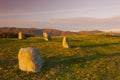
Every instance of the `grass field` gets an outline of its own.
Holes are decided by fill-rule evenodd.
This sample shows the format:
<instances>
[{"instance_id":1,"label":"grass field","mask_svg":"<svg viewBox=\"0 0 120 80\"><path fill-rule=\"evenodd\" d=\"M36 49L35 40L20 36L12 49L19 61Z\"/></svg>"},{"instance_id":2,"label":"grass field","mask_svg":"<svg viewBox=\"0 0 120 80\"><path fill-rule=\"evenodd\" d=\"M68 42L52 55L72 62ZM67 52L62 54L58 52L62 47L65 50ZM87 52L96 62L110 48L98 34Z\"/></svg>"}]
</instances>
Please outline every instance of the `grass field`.
<instances>
[{"instance_id":1,"label":"grass field","mask_svg":"<svg viewBox=\"0 0 120 80\"><path fill-rule=\"evenodd\" d=\"M62 47L62 36L59 36L53 37L53 40L48 42L44 41L42 37L34 37L28 38L24 40L19 40L16 38L0 38L0 80L120 80L120 37L115 36L101 35L103 34L95 35L89 35L85 34L87 35L78 35L68 36L71 46L71 48L70 49L66 49ZM17 57L19 49L25 47L30 47L28 46L32 46L36 48L40 51L41 55L45 62L44 66L41 69L38 73L33 73L27 74L27 73L20 70L19 69Z\"/></svg>"}]
</instances>

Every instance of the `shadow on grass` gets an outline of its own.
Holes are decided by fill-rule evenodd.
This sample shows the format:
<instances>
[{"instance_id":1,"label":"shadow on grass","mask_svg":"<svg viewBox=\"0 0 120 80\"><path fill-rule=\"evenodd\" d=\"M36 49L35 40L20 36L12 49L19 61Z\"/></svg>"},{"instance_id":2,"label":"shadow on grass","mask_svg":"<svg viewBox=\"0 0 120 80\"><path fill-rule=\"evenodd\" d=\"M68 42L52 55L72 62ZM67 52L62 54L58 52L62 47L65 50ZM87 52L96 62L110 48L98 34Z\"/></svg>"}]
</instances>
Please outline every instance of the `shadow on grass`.
<instances>
[{"instance_id":1,"label":"shadow on grass","mask_svg":"<svg viewBox=\"0 0 120 80\"><path fill-rule=\"evenodd\" d=\"M116 35L118 34L114 35L106 35L106 37L119 37L120 39L120 35Z\"/></svg>"},{"instance_id":2,"label":"shadow on grass","mask_svg":"<svg viewBox=\"0 0 120 80\"><path fill-rule=\"evenodd\" d=\"M116 56L120 56L120 52L117 53L107 54L102 55L98 54L100 55L95 55L83 57L77 57L76 55L72 56L64 56L60 55L52 57L46 58L45 59L45 65L43 67L43 73L46 73L46 71L51 70L49 69L53 68L57 66L61 67L62 66L67 67L65 66L70 66L76 64L80 64L80 67L84 67L85 63L88 61L90 61L102 58L111 58Z\"/></svg>"},{"instance_id":3,"label":"shadow on grass","mask_svg":"<svg viewBox=\"0 0 120 80\"><path fill-rule=\"evenodd\" d=\"M82 46L80 47L95 47L104 46L115 45L120 44L120 43L116 42L117 43L109 43L99 44L95 44Z\"/></svg>"},{"instance_id":4,"label":"shadow on grass","mask_svg":"<svg viewBox=\"0 0 120 80\"><path fill-rule=\"evenodd\" d=\"M120 42L115 42L117 43L110 43L98 44L91 44L85 45L75 46L71 46L71 48L82 47L95 47L104 46L102 47L112 45L116 45L120 44Z\"/></svg>"},{"instance_id":5,"label":"shadow on grass","mask_svg":"<svg viewBox=\"0 0 120 80\"><path fill-rule=\"evenodd\" d=\"M103 55L98 54L100 55L95 55L83 57L78 57L77 55L69 56L60 55L52 57L44 58L45 62L45 63L41 70L39 71L41 72L28 74L26 72L20 71L18 68L18 64L17 67L12 67L14 66L19 62L15 59L9 60L11 59L6 60L8 59L4 60L0 60L0 66L9 71L11 70L12 72L13 73L8 75L10 76L4 77L3 76L3 80L10 78L8 77L11 76L13 77L14 74L14 78L21 80L25 79L24 80L32 79L33 77L37 79L37 78L41 78L45 76L45 74L51 70L52 68L56 68L59 67L61 69L66 69L65 67L74 65L75 64L79 64L80 66L80 67L84 68L85 63L88 61L90 61L102 58L111 58L116 56L120 56L120 52L116 53L115 53ZM2 76L4 73L1 72ZM10 68L8 67L11 66Z\"/></svg>"},{"instance_id":6,"label":"shadow on grass","mask_svg":"<svg viewBox=\"0 0 120 80\"><path fill-rule=\"evenodd\" d=\"M4 59L6 60L0 60L0 67L3 67L5 69L10 69L8 67L15 65L17 64L15 63L19 62L15 59L10 59L12 60L8 59Z\"/></svg>"},{"instance_id":7,"label":"shadow on grass","mask_svg":"<svg viewBox=\"0 0 120 80\"><path fill-rule=\"evenodd\" d=\"M85 40L79 40L75 39L77 40L73 39L75 40L68 40L71 42L83 42Z\"/></svg>"}]
</instances>

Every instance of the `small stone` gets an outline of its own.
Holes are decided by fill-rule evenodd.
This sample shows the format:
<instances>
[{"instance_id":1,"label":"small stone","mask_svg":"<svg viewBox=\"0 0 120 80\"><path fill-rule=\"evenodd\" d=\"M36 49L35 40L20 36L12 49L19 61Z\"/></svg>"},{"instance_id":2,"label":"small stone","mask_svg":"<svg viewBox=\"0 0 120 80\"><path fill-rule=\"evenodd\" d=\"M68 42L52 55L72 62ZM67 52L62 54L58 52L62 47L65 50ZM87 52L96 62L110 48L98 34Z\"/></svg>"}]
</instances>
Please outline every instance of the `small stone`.
<instances>
[{"instance_id":1,"label":"small stone","mask_svg":"<svg viewBox=\"0 0 120 80\"><path fill-rule=\"evenodd\" d=\"M0 68L0 72L2 70L1 66Z\"/></svg>"},{"instance_id":2,"label":"small stone","mask_svg":"<svg viewBox=\"0 0 120 80\"><path fill-rule=\"evenodd\" d=\"M77 70L76 73L79 74L80 72L81 71Z\"/></svg>"},{"instance_id":3,"label":"small stone","mask_svg":"<svg viewBox=\"0 0 120 80\"><path fill-rule=\"evenodd\" d=\"M49 75L47 74L44 76L47 78L49 78Z\"/></svg>"}]
</instances>

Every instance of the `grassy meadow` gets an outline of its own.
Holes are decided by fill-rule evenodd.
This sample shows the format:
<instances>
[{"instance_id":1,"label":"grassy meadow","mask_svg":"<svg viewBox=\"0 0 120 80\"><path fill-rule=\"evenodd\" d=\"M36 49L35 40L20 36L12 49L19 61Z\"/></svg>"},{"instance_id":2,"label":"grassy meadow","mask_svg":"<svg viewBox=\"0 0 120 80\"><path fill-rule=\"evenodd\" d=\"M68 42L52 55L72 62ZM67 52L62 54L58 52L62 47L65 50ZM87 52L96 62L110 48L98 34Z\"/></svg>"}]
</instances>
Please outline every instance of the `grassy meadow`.
<instances>
[{"instance_id":1,"label":"grassy meadow","mask_svg":"<svg viewBox=\"0 0 120 80\"><path fill-rule=\"evenodd\" d=\"M120 37L114 36L104 35L100 34L96 35L89 35L85 34L87 35L76 35L68 36L68 37L71 47L70 49L66 49L62 47L62 36L54 36L52 41L43 41L45 40L41 37L31 37L23 40L19 40L16 38L0 38L0 80L120 80ZM27 73L20 70L19 71L18 61L17 57L19 49L21 48L28 47L29 47L32 46L36 48L40 51L40 55L41 55L45 62L44 65L39 72L27 74Z\"/></svg>"}]
</instances>

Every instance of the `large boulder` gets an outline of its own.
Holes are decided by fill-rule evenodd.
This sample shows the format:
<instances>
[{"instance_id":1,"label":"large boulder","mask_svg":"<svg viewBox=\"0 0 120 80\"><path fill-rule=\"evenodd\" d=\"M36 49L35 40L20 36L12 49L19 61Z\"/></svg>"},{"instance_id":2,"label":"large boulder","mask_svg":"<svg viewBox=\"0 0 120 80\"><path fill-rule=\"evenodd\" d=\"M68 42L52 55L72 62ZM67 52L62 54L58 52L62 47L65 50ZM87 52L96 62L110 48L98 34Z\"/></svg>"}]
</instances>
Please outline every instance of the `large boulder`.
<instances>
[{"instance_id":1,"label":"large boulder","mask_svg":"<svg viewBox=\"0 0 120 80\"><path fill-rule=\"evenodd\" d=\"M40 56L39 52L36 48L30 47L26 48L21 48L19 51L18 56L19 66L20 70L30 72L38 72L43 65L44 61L43 60Z\"/></svg>"},{"instance_id":2,"label":"large boulder","mask_svg":"<svg viewBox=\"0 0 120 80\"><path fill-rule=\"evenodd\" d=\"M51 40L51 36L45 32L43 32L43 36L45 40L46 41L47 41Z\"/></svg>"},{"instance_id":3,"label":"large boulder","mask_svg":"<svg viewBox=\"0 0 120 80\"><path fill-rule=\"evenodd\" d=\"M65 36L63 39L63 43L62 43L64 48L70 48L71 47L69 43L68 38Z\"/></svg>"}]
</instances>

